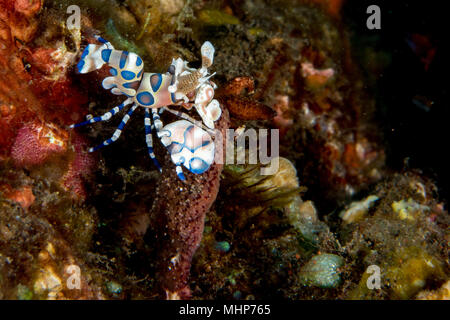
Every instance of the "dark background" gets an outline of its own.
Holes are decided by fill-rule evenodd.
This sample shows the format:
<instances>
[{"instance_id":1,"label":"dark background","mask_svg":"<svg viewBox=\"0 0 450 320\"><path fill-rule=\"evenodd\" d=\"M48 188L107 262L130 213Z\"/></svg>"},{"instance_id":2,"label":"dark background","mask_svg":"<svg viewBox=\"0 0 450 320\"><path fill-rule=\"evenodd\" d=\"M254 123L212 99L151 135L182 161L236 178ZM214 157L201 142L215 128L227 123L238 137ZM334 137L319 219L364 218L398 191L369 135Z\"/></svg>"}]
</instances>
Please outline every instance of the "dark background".
<instances>
[{"instance_id":1,"label":"dark background","mask_svg":"<svg viewBox=\"0 0 450 320\"><path fill-rule=\"evenodd\" d=\"M450 26L450 11L446 9L445 1L380 1L346 0L343 9L343 23L349 26L353 46L362 69L373 81L368 80L367 89L375 94L381 131L383 130L386 146L388 166L395 170L418 168L437 182L441 199L448 203L450 189L448 179L450 158L448 150L450 119L449 115L450 53L448 46ZM381 10L381 30L368 30L365 22L370 15L365 12L370 4L377 4ZM364 55L369 46L373 56ZM435 51L433 59L427 58L430 51ZM379 70L374 76L373 69ZM417 106L413 101L414 100L422 106ZM428 70L424 61L428 61ZM377 64L382 66L377 68Z\"/></svg>"}]
</instances>

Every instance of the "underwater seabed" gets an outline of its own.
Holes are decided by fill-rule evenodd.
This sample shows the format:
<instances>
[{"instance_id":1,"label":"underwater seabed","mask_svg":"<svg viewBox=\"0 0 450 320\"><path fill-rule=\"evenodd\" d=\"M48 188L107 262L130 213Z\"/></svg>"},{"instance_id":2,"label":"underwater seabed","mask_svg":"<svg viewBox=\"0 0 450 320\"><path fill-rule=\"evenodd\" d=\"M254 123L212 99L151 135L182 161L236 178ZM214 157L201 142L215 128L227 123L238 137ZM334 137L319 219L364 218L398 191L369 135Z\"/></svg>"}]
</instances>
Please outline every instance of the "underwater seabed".
<instances>
[{"instance_id":1,"label":"underwater seabed","mask_svg":"<svg viewBox=\"0 0 450 320\"><path fill-rule=\"evenodd\" d=\"M444 86L449 65L440 23L442 14L438 7L380 3L381 29L369 29L366 24L368 2L353 0L215 0L207 1L185 0L0 0L0 299L42 299L286 299L449 299L449 273L448 156L442 153L448 133L448 88ZM189 62L192 74L203 66L201 47L208 40L215 50L213 64L207 67L217 88L212 91L221 108L212 116L185 105L170 107L204 123L207 115L217 130L279 129L279 168L273 175L261 175L262 164L211 164L203 174L196 174L182 166L185 180L180 179L171 155L154 133L152 151L163 169L160 173L149 155L144 108L137 108L117 141L94 152L87 151L112 136L126 112L108 120L72 129L70 125L101 116L127 99L102 88L102 79L112 75L108 65L83 75L76 68L87 45L98 42L96 34L108 40L116 49L136 53L142 60L145 72L164 73L176 57ZM158 116L165 125L181 120L174 114L165 111Z\"/></svg>"}]
</instances>

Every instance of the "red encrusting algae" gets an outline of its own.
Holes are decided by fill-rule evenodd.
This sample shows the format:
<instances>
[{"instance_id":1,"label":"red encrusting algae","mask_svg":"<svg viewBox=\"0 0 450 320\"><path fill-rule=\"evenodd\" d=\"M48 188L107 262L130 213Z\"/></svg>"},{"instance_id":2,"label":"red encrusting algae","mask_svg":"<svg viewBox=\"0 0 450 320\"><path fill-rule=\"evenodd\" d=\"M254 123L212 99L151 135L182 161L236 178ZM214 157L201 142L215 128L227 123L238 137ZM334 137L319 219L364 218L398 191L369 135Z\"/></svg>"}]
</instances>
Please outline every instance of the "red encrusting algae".
<instances>
[{"instance_id":1,"label":"red encrusting algae","mask_svg":"<svg viewBox=\"0 0 450 320\"><path fill-rule=\"evenodd\" d=\"M3 185L1 186L0 187L0 191L4 193L5 198L6 198L15 202L19 203L21 207L25 210L29 208L33 203L35 201L35 197L32 191L32 190L31 186L25 186L17 189L13 189L10 185Z\"/></svg>"}]
</instances>

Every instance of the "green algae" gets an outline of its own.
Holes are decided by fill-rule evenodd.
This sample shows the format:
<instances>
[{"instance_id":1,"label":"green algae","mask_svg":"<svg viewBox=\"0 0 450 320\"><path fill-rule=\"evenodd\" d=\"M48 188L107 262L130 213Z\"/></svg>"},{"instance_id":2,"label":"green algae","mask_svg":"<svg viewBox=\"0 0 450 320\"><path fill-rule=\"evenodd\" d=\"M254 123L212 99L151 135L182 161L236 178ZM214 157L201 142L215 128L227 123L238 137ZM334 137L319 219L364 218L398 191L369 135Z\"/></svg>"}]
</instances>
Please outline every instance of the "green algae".
<instances>
[{"instance_id":1,"label":"green algae","mask_svg":"<svg viewBox=\"0 0 450 320\"><path fill-rule=\"evenodd\" d=\"M106 24L106 32L105 30L106 35L110 41L110 42L114 43L118 50L126 50L132 52L134 52L140 55L144 55L145 51L137 46L134 42L121 35L115 26L115 24L113 20L109 18Z\"/></svg>"},{"instance_id":2,"label":"green algae","mask_svg":"<svg viewBox=\"0 0 450 320\"><path fill-rule=\"evenodd\" d=\"M20 284L17 287L17 299L20 300L31 300L33 297L33 293L27 286Z\"/></svg>"},{"instance_id":3,"label":"green algae","mask_svg":"<svg viewBox=\"0 0 450 320\"><path fill-rule=\"evenodd\" d=\"M203 9L205 10L201 10L198 14L198 19L202 22L207 25L217 26L226 25L235 25L240 23L239 19L232 15L219 10L213 9Z\"/></svg>"}]
</instances>

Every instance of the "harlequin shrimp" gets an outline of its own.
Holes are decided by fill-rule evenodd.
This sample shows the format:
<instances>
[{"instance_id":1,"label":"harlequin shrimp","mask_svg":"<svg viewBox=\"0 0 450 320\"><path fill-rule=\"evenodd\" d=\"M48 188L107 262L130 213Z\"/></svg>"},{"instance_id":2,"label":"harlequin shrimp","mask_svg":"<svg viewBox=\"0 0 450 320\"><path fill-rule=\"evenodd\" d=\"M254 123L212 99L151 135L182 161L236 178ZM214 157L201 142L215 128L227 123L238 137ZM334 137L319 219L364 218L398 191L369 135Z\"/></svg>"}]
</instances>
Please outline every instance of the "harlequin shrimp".
<instances>
[{"instance_id":1,"label":"harlequin shrimp","mask_svg":"<svg viewBox=\"0 0 450 320\"><path fill-rule=\"evenodd\" d=\"M114 49L111 43L96 35L96 39L102 44L89 44L85 49L77 66L78 72L82 74L99 69L105 64L110 67L110 76L105 78L102 83L104 89L109 90L116 95L124 95L128 98L121 104L115 107L101 116L93 117L89 115L87 121L71 125L71 129L88 124L108 120L127 106L131 105L112 137L95 147L89 149L89 153L95 151L116 141L135 110L139 107L145 108L145 129L146 141L149 155L158 169L162 171L161 167L156 158L153 149L152 129L156 131L157 136L170 153L171 159L176 166L176 173L181 180L186 180L182 170L182 165L192 173L200 174L208 170L214 159L215 148L213 139L209 133L213 132L214 122L220 118L221 110L219 102L213 98L214 91L217 87L210 79L215 73L210 75L207 69L213 64L214 46L208 40L201 46L202 64L199 69L188 68L188 62L181 59L173 59L168 70L165 74L144 72L144 63L141 57L134 53ZM204 123L198 122L185 113L170 109L170 105L180 105L189 110L194 106ZM183 119L164 126L159 116L165 109Z\"/></svg>"}]
</instances>

